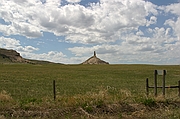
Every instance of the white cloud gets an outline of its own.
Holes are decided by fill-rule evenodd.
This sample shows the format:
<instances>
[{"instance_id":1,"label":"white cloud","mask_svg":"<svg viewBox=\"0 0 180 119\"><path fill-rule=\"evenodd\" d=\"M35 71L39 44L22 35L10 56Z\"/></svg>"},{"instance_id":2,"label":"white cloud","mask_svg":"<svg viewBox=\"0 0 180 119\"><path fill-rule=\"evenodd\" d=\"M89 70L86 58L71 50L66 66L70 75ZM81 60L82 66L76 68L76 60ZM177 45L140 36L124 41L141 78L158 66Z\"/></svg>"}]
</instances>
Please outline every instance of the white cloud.
<instances>
[{"instance_id":1,"label":"white cloud","mask_svg":"<svg viewBox=\"0 0 180 119\"><path fill-rule=\"evenodd\" d=\"M170 19L166 20L165 25L169 25L173 30L175 34L173 34L177 37L179 37L180 35L180 27L179 29L180 23L180 13L179 9L180 7L180 3L175 3L177 4L173 4L166 6L162 7L161 9L162 9L167 13L171 13L175 15L175 16ZM178 18L175 18L176 17Z\"/></svg>"},{"instance_id":2,"label":"white cloud","mask_svg":"<svg viewBox=\"0 0 180 119\"><path fill-rule=\"evenodd\" d=\"M3 48L13 49L19 46L20 46L20 41L15 39L8 38L2 37L0 37L0 47Z\"/></svg>"},{"instance_id":3,"label":"white cloud","mask_svg":"<svg viewBox=\"0 0 180 119\"><path fill-rule=\"evenodd\" d=\"M140 36L145 34L144 33L140 30L136 32L136 35Z\"/></svg>"},{"instance_id":4,"label":"white cloud","mask_svg":"<svg viewBox=\"0 0 180 119\"><path fill-rule=\"evenodd\" d=\"M160 8L162 9L166 12L169 12L177 15L180 16L180 10L179 12L180 4L180 3L175 3L177 4L173 4L166 6Z\"/></svg>"},{"instance_id":5,"label":"white cloud","mask_svg":"<svg viewBox=\"0 0 180 119\"><path fill-rule=\"evenodd\" d=\"M52 32L57 35L64 35L68 41L72 42L89 43L94 43L111 42L119 38L120 33L130 30L136 29L140 26L144 26L146 23L146 17L150 14L157 14L157 12L154 5L149 2L147 2L140 0L123 0L125 1L115 0L109 1L105 0L101 0L100 3L94 4L87 8L81 5L76 4L72 5L59 6L61 1L59 0L46 0L43 4L40 0L32 1L29 0L20 4L21 1L15 0L14 2L10 1L0 3L0 6L4 6L0 10L1 15L0 16L5 21L10 23L3 32L7 35L16 34L21 34L29 38L34 38L42 36L42 31ZM70 2L80 2L80 0L67 0ZM150 22L155 22L155 18L150 19Z\"/></svg>"},{"instance_id":6,"label":"white cloud","mask_svg":"<svg viewBox=\"0 0 180 119\"><path fill-rule=\"evenodd\" d=\"M80 0L66 0L67 2L72 3L78 3L82 1Z\"/></svg>"},{"instance_id":7,"label":"white cloud","mask_svg":"<svg viewBox=\"0 0 180 119\"><path fill-rule=\"evenodd\" d=\"M174 57L176 64L178 61L179 48L180 26L180 3L174 4L167 6L159 7L149 2L141 0L101 0L97 3L93 3L86 7L79 4L68 4L61 7L61 0L6 0L0 2L0 17L6 24L0 24L0 32L7 36L16 35L22 35L28 38L34 38L42 37L44 32L50 32L58 36L64 36L67 43L78 43L83 44L83 47L74 47L67 49L72 52L77 57L67 58L62 52L50 51L47 53L37 54L33 53L41 49L31 46L22 46L18 40L9 38L1 37L0 47L15 48L22 52L24 56L40 59L50 60L54 61L73 62L76 60L76 62L82 61L79 57L87 58L94 50L97 51L102 58L107 60L112 59L108 62L122 62L126 61L133 62L138 61L147 62L152 61L150 62L161 61L166 62L165 59L172 60ZM168 14L175 15L166 20L161 26L157 25L162 20L158 20L159 16L157 15L169 15ZM82 0L66 0L70 3L78 3Z\"/></svg>"},{"instance_id":8,"label":"white cloud","mask_svg":"<svg viewBox=\"0 0 180 119\"><path fill-rule=\"evenodd\" d=\"M28 59L32 59L41 60L54 62L59 63L63 63L61 62L66 63L71 61L65 56L67 55L65 55L61 52L54 51L50 51L47 53L43 53L39 54L28 52L21 52L21 55L26 58Z\"/></svg>"},{"instance_id":9,"label":"white cloud","mask_svg":"<svg viewBox=\"0 0 180 119\"><path fill-rule=\"evenodd\" d=\"M0 18L2 18L6 23L7 21L8 25L1 25L0 31L4 33L4 34L9 36L12 35L23 35L27 37L27 38L31 38L38 37L42 36L41 29L38 28L38 26L34 25L33 24L28 22L29 18L27 17L31 15L27 13L31 12L26 8L27 6L24 6L24 5L26 2L20 4L21 1L17 0L13 1L15 2L11 1L4 1L0 3ZM31 8L30 6L27 7L29 7Z\"/></svg>"},{"instance_id":10,"label":"white cloud","mask_svg":"<svg viewBox=\"0 0 180 119\"><path fill-rule=\"evenodd\" d=\"M24 52L32 52L40 50L39 49L32 46L27 46L23 47L21 46L17 48L17 51Z\"/></svg>"},{"instance_id":11,"label":"white cloud","mask_svg":"<svg viewBox=\"0 0 180 119\"><path fill-rule=\"evenodd\" d=\"M57 6L58 8L59 4L60 6L61 0L44 0L46 1L45 4L47 6L52 7L53 6Z\"/></svg>"},{"instance_id":12,"label":"white cloud","mask_svg":"<svg viewBox=\"0 0 180 119\"><path fill-rule=\"evenodd\" d=\"M149 22L148 20L146 26L150 26L152 24L156 24L157 22L157 18L155 16L151 16Z\"/></svg>"},{"instance_id":13,"label":"white cloud","mask_svg":"<svg viewBox=\"0 0 180 119\"><path fill-rule=\"evenodd\" d=\"M4 35L8 36L13 35L22 35L27 37L28 38L33 38L40 37L42 36L42 32L40 32L40 30L38 28L25 23L21 23L17 24L18 23L14 23L11 25L7 25L9 26L3 25L0 24L0 31L4 33Z\"/></svg>"},{"instance_id":14,"label":"white cloud","mask_svg":"<svg viewBox=\"0 0 180 119\"><path fill-rule=\"evenodd\" d=\"M178 36L180 36L180 26L179 28L180 24L180 16L176 19L178 20L174 22L173 27L172 27L175 32L177 35Z\"/></svg>"},{"instance_id":15,"label":"white cloud","mask_svg":"<svg viewBox=\"0 0 180 119\"><path fill-rule=\"evenodd\" d=\"M13 49L18 51L19 52L28 52L26 53L31 52L33 52L39 50L39 49L32 46L25 46L23 47L20 42L21 41L12 38L0 37L0 48Z\"/></svg>"},{"instance_id":16,"label":"white cloud","mask_svg":"<svg viewBox=\"0 0 180 119\"><path fill-rule=\"evenodd\" d=\"M91 24L87 26L89 28L83 28L77 27L74 25L71 27L69 27L69 31L67 33L70 35L67 35L66 40L67 40L74 43L76 42L85 43L83 44L89 43L98 43L113 42L117 40L121 34L125 33L132 30L136 29L140 26L144 26L146 23L146 19L145 17L151 13L152 15L152 11L148 11L147 8L151 5L151 9L155 9L153 5L151 4L140 0L135 2L130 0L124 1L116 1L112 0L114 1L101 1L101 3L93 4L92 3L91 8L83 8L87 10L81 10L87 17L87 13L89 13L93 19L89 20ZM151 24L153 23L151 22L155 23L155 16L150 19ZM84 22L80 22L78 23L82 23Z\"/></svg>"}]
</instances>

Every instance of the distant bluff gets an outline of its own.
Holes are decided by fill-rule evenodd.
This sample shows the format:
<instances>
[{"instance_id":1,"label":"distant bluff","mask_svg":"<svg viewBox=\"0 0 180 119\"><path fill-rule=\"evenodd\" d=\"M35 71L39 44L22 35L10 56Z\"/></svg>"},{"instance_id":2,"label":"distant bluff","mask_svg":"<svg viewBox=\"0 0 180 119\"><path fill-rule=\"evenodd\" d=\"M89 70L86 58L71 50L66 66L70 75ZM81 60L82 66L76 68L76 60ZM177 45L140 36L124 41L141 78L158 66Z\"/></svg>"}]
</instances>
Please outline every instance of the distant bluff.
<instances>
[{"instance_id":1,"label":"distant bluff","mask_svg":"<svg viewBox=\"0 0 180 119\"><path fill-rule=\"evenodd\" d=\"M94 56L91 57L82 63L83 64L109 64L109 63L100 59L96 56L96 52L94 50Z\"/></svg>"},{"instance_id":2,"label":"distant bluff","mask_svg":"<svg viewBox=\"0 0 180 119\"><path fill-rule=\"evenodd\" d=\"M37 64L46 64L53 63L53 62L38 60L36 60L26 59L21 56L20 53L16 52L18 51L12 50L11 50L0 48L0 63L22 63Z\"/></svg>"},{"instance_id":3,"label":"distant bluff","mask_svg":"<svg viewBox=\"0 0 180 119\"><path fill-rule=\"evenodd\" d=\"M9 50L1 48L0 49L0 53L1 61L4 61L2 60L7 61L8 61L16 63L18 62L21 63L25 63L29 61L27 60L26 60L19 55L21 54L14 50Z\"/></svg>"}]
</instances>

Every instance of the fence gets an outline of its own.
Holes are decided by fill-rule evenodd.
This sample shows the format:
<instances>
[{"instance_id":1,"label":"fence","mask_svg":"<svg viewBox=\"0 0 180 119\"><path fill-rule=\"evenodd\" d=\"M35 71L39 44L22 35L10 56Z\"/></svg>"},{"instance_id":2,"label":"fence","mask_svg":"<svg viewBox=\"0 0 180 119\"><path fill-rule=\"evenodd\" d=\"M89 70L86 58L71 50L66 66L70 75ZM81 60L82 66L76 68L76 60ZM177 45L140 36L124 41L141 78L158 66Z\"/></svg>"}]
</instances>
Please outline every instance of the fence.
<instances>
[{"instance_id":1,"label":"fence","mask_svg":"<svg viewBox=\"0 0 180 119\"><path fill-rule=\"evenodd\" d=\"M162 88L163 97L164 95L165 97L165 88L178 88L178 90L179 94L178 94L180 98L180 80L178 81L178 85L176 86L167 86L169 87L165 86L165 76L167 72L166 70L155 70L154 73L154 86L149 86L149 80L147 77L146 82L146 93L148 97L149 93L149 88L154 88L154 95L157 96L157 90L158 88ZM162 86L157 86L157 75L162 75ZM55 80L53 80L53 95L55 101L56 99L56 87Z\"/></svg>"},{"instance_id":2,"label":"fence","mask_svg":"<svg viewBox=\"0 0 180 119\"><path fill-rule=\"evenodd\" d=\"M154 96L157 96L157 90L158 88L162 88L162 93L164 97L165 95L165 88L178 88L178 90L179 94L178 94L180 98L180 80L178 81L178 85L176 86L165 86L165 76L167 73L167 71L165 70L155 70L154 73L154 86L149 86L149 80L147 77L146 82L146 93L148 97L149 93L149 88L154 88ZM162 75L162 86L157 86L157 75Z\"/></svg>"}]
</instances>

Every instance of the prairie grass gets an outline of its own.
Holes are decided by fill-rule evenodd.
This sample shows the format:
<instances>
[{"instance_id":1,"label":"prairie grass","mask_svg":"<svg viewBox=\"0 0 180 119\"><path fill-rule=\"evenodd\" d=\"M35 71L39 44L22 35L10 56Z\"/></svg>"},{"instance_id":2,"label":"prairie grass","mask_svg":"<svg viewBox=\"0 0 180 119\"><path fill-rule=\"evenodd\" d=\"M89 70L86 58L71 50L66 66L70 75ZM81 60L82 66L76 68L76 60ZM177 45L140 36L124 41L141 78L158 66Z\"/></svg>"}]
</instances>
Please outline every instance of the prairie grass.
<instances>
[{"instance_id":1,"label":"prairie grass","mask_svg":"<svg viewBox=\"0 0 180 119\"><path fill-rule=\"evenodd\" d=\"M108 114L113 110L114 113L111 115L95 115L102 118L132 118L133 114L139 115L139 117L144 118L158 118L157 114L158 115L162 114L165 116L158 116L164 118L165 117L170 118L179 117L180 111L180 99L178 96L178 89L166 89L166 95L164 98L162 95L162 90L158 88L158 97L153 97L153 89L150 89L149 97L146 96L145 84L146 78L149 78L149 85L153 86L154 71L155 69L162 70L167 70L166 81L166 86L173 85L177 85L180 78L180 66L178 65L126 65L123 64L119 65L72 65L50 64L35 65L25 64L0 64L0 109L3 110L11 109L34 110L42 110L44 115L50 115L50 117L53 115L57 117L62 115L68 118L74 117L74 113L78 110L73 111L69 111L65 114L60 115L57 110L61 109L72 108L77 108L83 112L82 110L88 113L93 115L102 113L102 109L106 110ZM56 82L56 95L57 93L56 101L53 100L53 80L57 81ZM142 105L149 107L154 110L149 111L144 111L144 106L141 110ZM162 76L158 76L158 85L161 86L162 84ZM55 114L55 115L47 111L49 109L56 109ZM87 116L85 112L84 116L80 115L76 118L86 118ZM132 104L137 105L137 107L131 106ZM41 118L40 112L37 114ZM150 113L154 113L157 111L156 115ZM119 108L121 107L125 109ZM156 107L157 109L153 108Z\"/></svg>"},{"instance_id":2,"label":"prairie grass","mask_svg":"<svg viewBox=\"0 0 180 119\"><path fill-rule=\"evenodd\" d=\"M0 92L0 101L4 102L8 102L12 100L12 97L8 94L7 93L7 92L3 90L3 91Z\"/></svg>"}]
</instances>

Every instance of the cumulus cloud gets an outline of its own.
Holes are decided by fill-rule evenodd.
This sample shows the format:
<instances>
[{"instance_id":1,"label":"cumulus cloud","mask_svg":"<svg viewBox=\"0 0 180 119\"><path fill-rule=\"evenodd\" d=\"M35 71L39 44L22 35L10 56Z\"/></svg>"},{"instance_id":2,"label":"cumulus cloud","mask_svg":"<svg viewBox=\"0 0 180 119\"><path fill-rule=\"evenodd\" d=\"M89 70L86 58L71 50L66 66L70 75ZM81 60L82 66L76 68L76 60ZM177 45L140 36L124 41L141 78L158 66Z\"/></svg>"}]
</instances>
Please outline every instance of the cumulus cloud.
<instances>
[{"instance_id":1,"label":"cumulus cloud","mask_svg":"<svg viewBox=\"0 0 180 119\"><path fill-rule=\"evenodd\" d=\"M157 6L148 1L140 0L101 0L96 3L89 4L88 7L78 4L82 0L65 0L69 3L73 3L74 4L61 5L62 1L60 0L12 0L5 0L0 3L0 19L4 21L4 23L0 23L0 32L6 37L1 37L1 47L14 48L18 46L18 50L24 53L24 56L35 57L39 59L44 58L56 61L72 62L72 60L81 61L79 58L84 56L86 58L94 51L98 51L99 55L108 60L111 59L111 62L136 61L140 61L144 62L162 60L168 59L169 61L172 59L178 59L179 44L180 30L180 10L179 12L180 3L178 3L166 6ZM15 39L7 38L8 36L17 35L22 35L30 39L34 39L42 37L44 32L50 32L57 36L63 36L65 42L72 43L80 43L84 47L72 47L67 49L76 56L68 59L64 58L66 57L62 52L52 51L38 55L32 53L41 49L29 45L27 46L21 46L20 42ZM170 13L173 17L169 17L165 22L158 19L160 15L162 16ZM156 25L161 21L162 26ZM63 58L60 61L58 57Z\"/></svg>"},{"instance_id":2,"label":"cumulus cloud","mask_svg":"<svg viewBox=\"0 0 180 119\"><path fill-rule=\"evenodd\" d=\"M178 27L180 24L180 10L179 12L180 3L175 3L177 4L173 4L166 6L160 8L163 9L166 13L170 13L175 15L173 18L166 20L165 25L169 25L173 30L176 36L179 37L180 35L180 28Z\"/></svg>"},{"instance_id":3,"label":"cumulus cloud","mask_svg":"<svg viewBox=\"0 0 180 119\"><path fill-rule=\"evenodd\" d=\"M19 46L20 46L20 41L15 39L8 38L2 37L0 37L0 47L3 48L13 49Z\"/></svg>"},{"instance_id":4,"label":"cumulus cloud","mask_svg":"<svg viewBox=\"0 0 180 119\"><path fill-rule=\"evenodd\" d=\"M36 1L32 1L28 0L28 5L26 2L22 2L18 0L14 0L14 2L10 1L0 3L1 7L0 11L0 17L5 21L10 23L3 32L3 33L7 35L16 34L21 34L29 38L34 38L42 36L42 31L52 32L57 35L65 35L67 40L73 42L87 43L91 43L98 42L96 43L109 42L115 40L119 37L119 33L127 30L136 29L140 26L145 25L147 21L146 18L149 14L156 14L156 10L154 5L149 2L147 2L140 0L124 0L126 1L115 0L109 1L105 0L101 0L100 3L93 4L89 7L85 7L79 4L71 5L69 4L64 6L60 6L60 0L44 0L44 2L38 0ZM148 23L149 24L156 21L153 16ZM68 2L80 2L80 0L68 0ZM149 6L151 8L149 11Z\"/></svg>"},{"instance_id":5,"label":"cumulus cloud","mask_svg":"<svg viewBox=\"0 0 180 119\"><path fill-rule=\"evenodd\" d=\"M72 3L78 3L82 1L80 0L66 0L67 2Z\"/></svg>"},{"instance_id":6,"label":"cumulus cloud","mask_svg":"<svg viewBox=\"0 0 180 119\"><path fill-rule=\"evenodd\" d=\"M23 52L33 52L39 50L39 49L32 46L27 46L23 47L21 46L17 48L18 51Z\"/></svg>"},{"instance_id":7,"label":"cumulus cloud","mask_svg":"<svg viewBox=\"0 0 180 119\"><path fill-rule=\"evenodd\" d=\"M62 4L60 4L61 2L61 0L44 0L46 6L52 7L53 6L57 6L57 7ZM30 1L31 0L29 0L29 1Z\"/></svg>"},{"instance_id":8,"label":"cumulus cloud","mask_svg":"<svg viewBox=\"0 0 180 119\"><path fill-rule=\"evenodd\" d=\"M27 37L27 38L31 38L43 36L42 35L41 29L37 28L39 27L28 22L29 18L28 20L29 10L25 8L27 7L22 5L25 5L18 0L13 1L15 2L11 1L4 1L0 3L0 18L4 20L7 24L8 25L4 25L0 24L3 27L0 27L0 31L6 35L8 36L13 35L23 35Z\"/></svg>"},{"instance_id":9,"label":"cumulus cloud","mask_svg":"<svg viewBox=\"0 0 180 119\"><path fill-rule=\"evenodd\" d=\"M39 50L39 49L32 46L25 46L23 47L20 42L19 40L11 38L1 37L0 38L0 48L12 49L16 50L20 52L33 52Z\"/></svg>"},{"instance_id":10,"label":"cumulus cloud","mask_svg":"<svg viewBox=\"0 0 180 119\"><path fill-rule=\"evenodd\" d=\"M67 62L68 60L65 55L61 52L53 51L48 51L50 52L40 54L32 53L28 52L30 53L23 52L21 53L23 57L29 58L29 59L44 60L54 62L60 63L61 62Z\"/></svg>"},{"instance_id":11,"label":"cumulus cloud","mask_svg":"<svg viewBox=\"0 0 180 119\"><path fill-rule=\"evenodd\" d=\"M144 33L140 30L136 32L136 35L140 36L145 34Z\"/></svg>"},{"instance_id":12,"label":"cumulus cloud","mask_svg":"<svg viewBox=\"0 0 180 119\"><path fill-rule=\"evenodd\" d=\"M149 22L148 20L146 26L150 26L152 24L156 24L157 22L157 18L155 16L151 16Z\"/></svg>"},{"instance_id":13,"label":"cumulus cloud","mask_svg":"<svg viewBox=\"0 0 180 119\"><path fill-rule=\"evenodd\" d=\"M179 12L180 3L175 3L177 4L173 4L166 6L161 7L165 12L169 12L177 15L180 16L180 10Z\"/></svg>"}]
</instances>

